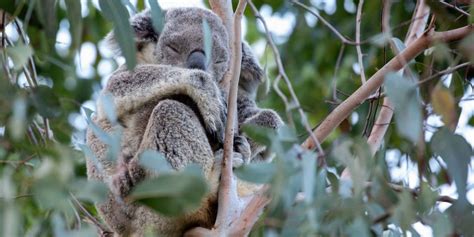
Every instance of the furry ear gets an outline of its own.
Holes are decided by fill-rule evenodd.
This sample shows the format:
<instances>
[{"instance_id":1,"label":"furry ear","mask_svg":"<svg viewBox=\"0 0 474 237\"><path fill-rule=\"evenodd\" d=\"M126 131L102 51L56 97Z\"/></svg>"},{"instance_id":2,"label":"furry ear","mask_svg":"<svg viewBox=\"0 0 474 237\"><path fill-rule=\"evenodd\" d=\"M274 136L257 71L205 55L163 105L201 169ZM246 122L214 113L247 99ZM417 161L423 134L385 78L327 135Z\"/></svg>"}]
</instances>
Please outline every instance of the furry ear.
<instances>
[{"instance_id":1,"label":"furry ear","mask_svg":"<svg viewBox=\"0 0 474 237\"><path fill-rule=\"evenodd\" d=\"M240 88L251 94L255 94L259 84L263 82L264 79L263 74L263 70L260 66L251 49L247 42L242 42L242 53L241 70L239 84Z\"/></svg>"},{"instance_id":2,"label":"furry ear","mask_svg":"<svg viewBox=\"0 0 474 237\"><path fill-rule=\"evenodd\" d=\"M144 48L150 43L157 43L160 33L161 32L156 32L153 26L151 15L149 8L133 16L130 20L130 24L135 34L135 40L136 44L137 52L140 52ZM112 31L108 33L105 39L109 48L115 52L120 54L120 49L118 44L115 38L114 32Z\"/></svg>"}]
</instances>

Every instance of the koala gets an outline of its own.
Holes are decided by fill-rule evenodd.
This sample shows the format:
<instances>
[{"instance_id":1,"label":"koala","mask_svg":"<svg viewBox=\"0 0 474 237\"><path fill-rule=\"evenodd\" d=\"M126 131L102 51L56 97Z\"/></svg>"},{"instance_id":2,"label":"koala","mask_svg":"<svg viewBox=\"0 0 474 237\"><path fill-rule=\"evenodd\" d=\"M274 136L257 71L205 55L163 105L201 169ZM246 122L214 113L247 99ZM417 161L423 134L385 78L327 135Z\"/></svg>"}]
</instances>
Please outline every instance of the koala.
<instances>
[{"instance_id":1,"label":"koala","mask_svg":"<svg viewBox=\"0 0 474 237\"><path fill-rule=\"evenodd\" d=\"M187 230L194 227L212 228L217 212L217 189L220 172L220 165L218 157L221 152L226 115L226 97L218 85L229 67L229 54L228 37L220 18L208 10L197 8L177 8L166 11L164 27L161 32L156 32L153 27L149 11L139 13L131 19L131 24L134 29L138 64L133 71L128 71L123 65L111 75L102 93L111 95L115 104L118 124L111 124L100 104L92 121L105 132L111 133L119 128L123 130L119 157L116 161L107 159L107 147L90 128L87 132L87 143L96 157L87 157L87 171L89 179L97 180L107 183L111 191L107 200L97 205L100 215L117 236L143 236L145 227L150 227L159 234L165 236L180 236ZM200 209L179 217L165 217L137 204L124 202L124 198L137 183L154 174L139 165L139 155L147 149L156 150L162 153L173 168L179 170L192 163L199 164L210 185L210 193L203 199ZM239 124L256 124L277 129L282 123L280 118L274 111L257 108L255 101L255 92L262 79L263 73L248 46L244 45L242 62L241 83L239 87L238 115ZM250 141L243 135L235 134L234 164L246 162L262 153L265 149ZM202 20L208 21L212 34L212 60L207 64L203 44ZM113 34L109 34L108 39L114 45Z\"/></svg>"},{"instance_id":2,"label":"koala","mask_svg":"<svg viewBox=\"0 0 474 237\"><path fill-rule=\"evenodd\" d=\"M242 43L242 56L237 105L239 129L244 125L256 125L276 129L284 123L275 111L267 109L260 109L255 103L256 92L259 86L264 80L264 73L253 53L249 45L245 42ZM186 66L185 62L182 58L175 61L171 60L163 60L162 56L156 55L154 50L157 46L157 39L161 33L154 30L151 17L149 10L146 10L132 17L131 24L136 33L137 51L137 58L139 63L160 64L165 64L177 66ZM264 155L265 147L258 144L252 141L247 137L237 136L235 142L243 154L244 162L247 163L252 160L259 160L263 161L268 160L268 154ZM204 67L204 56L199 61L195 56L193 62L188 66L200 68ZM175 53L179 47L176 43L168 43ZM250 144L250 155L246 151L246 139ZM218 63L228 63L222 59L214 60ZM173 42L180 42L179 39L173 38ZM203 29L197 28L193 30L201 31ZM112 39L111 45L115 44ZM222 77L223 74L215 76ZM115 46L116 50L119 47Z\"/></svg>"}]
</instances>

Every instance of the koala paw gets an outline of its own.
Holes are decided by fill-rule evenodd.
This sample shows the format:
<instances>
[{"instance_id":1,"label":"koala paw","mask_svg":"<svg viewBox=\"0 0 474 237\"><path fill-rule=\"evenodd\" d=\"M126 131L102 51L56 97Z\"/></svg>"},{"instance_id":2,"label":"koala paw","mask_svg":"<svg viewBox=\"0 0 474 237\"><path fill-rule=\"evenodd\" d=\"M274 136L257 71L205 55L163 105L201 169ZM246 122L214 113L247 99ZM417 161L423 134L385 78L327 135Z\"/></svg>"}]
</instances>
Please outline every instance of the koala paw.
<instances>
[{"instance_id":1,"label":"koala paw","mask_svg":"<svg viewBox=\"0 0 474 237\"><path fill-rule=\"evenodd\" d=\"M243 123L244 124L255 125L264 127L268 128L277 129L283 125L283 123L280 117L275 111L267 109L263 109L258 113L246 119Z\"/></svg>"},{"instance_id":2,"label":"koala paw","mask_svg":"<svg viewBox=\"0 0 474 237\"><path fill-rule=\"evenodd\" d=\"M243 158L242 154L241 154L237 152L233 152L232 163L233 168L237 168L243 165L245 162ZM216 151L214 155L216 160L215 161L215 165L218 165L218 167L221 167L224 155L223 154L223 149L219 149L221 150Z\"/></svg>"},{"instance_id":3,"label":"koala paw","mask_svg":"<svg viewBox=\"0 0 474 237\"><path fill-rule=\"evenodd\" d=\"M241 135L234 135L234 150L236 153L241 155L244 164L245 162L246 164L250 162L251 152L251 148L249 143L246 137Z\"/></svg>"},{"instance_id":4,"label":"koala paw","mask_svg":"<svg viewBox=\"0 0 474 237\"><path fill-rule=\"evenodd\" d=\"M145 176L145 170L140 166L138 164L136 160L132 160L128 162L120 162L117 166L115 173L111 177L111 183L110 188L112 193L116 196L122 198L126 197L132 189L138 182L142 181Z\"/></svg>"},{"instance_id":5,"label":"koala paw","mask_svg":"<svg viewBox=\"0 0 474 237\"><path fill-rule=\"evenodd\" d=\"M118 197L123 198L128 195L131 190L133 186L133 182L128 169L127 164L123 163L117 166L115 173L111 177L110 189L113 194Z\"/></svg>"}]
</instances>

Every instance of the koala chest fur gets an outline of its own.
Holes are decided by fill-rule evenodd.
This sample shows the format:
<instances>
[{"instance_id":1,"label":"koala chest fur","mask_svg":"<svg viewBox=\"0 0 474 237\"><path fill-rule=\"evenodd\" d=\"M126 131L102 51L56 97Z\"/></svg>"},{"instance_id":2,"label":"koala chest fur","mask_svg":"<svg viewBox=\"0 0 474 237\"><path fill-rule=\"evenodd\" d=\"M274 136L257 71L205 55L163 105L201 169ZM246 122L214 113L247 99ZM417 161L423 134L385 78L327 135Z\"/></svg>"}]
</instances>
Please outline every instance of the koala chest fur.
<instances>
[{"instance_id":1,"label":"koala chest fur","mask_svg":"<svg viewBox=\"0 0 474 237\"><path fill-rule=\"evenodd\" d=\"M126 70L123 66L113 73L102 93L112 95L115 104L119 125L112 125L107 120L104 110L99 106L93 121L106 132L111 132L118 126L123 127L122 143L116 163L106 158L107 146L100 141L90 129L87 134L87 143L95 154L100 164L105 169L99 170L89 156L87 160L88 178L106 182L111 190L108 201L97 206L101 215L112 230L118 235L142 236L146 226L163 236L180 236L190 228L199 226L210 228L215 221L216 209L216 196L220 169L219 156L223 141L224 128L226 117L226 99L218 85L229 67L229 48L227 35L221 20L213 13L207 10L196 8L179 8L166 11L164 26L162 32L154 32L149 11L141 12L130 20L136 35L137 57L139 63L133 71ZM139 154L148 149L160 151L175 170L179 170L192 163L200 164L211 188L210 193L203 201L200 209L180 217L165 217L137 204L116 201L125 198L135 184L154 174L139 166ZM282 123L280 118L274 111L257 108L254 99L254 95L263 73L248 46L244 43L239 94L239 125L253 124L277 129ZM265 160L262 155L265 148L249 140L243 134L236 134L235 158L246 162L252 159ZM203 46L202 24L203 20L207 21L211 29L212 39L212 59L207 62ZM112 45L114 41L112 33L108 37Z\"/></svg>"}]
</instances>

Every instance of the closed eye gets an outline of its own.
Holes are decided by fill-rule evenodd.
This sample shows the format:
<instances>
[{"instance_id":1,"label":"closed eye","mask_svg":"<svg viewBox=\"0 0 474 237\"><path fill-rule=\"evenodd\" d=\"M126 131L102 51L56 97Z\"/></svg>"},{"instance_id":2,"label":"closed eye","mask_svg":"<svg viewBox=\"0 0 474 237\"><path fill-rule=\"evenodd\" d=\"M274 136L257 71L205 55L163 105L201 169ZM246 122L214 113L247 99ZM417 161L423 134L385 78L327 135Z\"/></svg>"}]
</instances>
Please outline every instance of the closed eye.
<instances>
[{"instance_id":1,"label":"closed eye","mask_svg":"<svg viewBox=\"0 0 474 237\"><path fill-rule=\"evenodd\" d=\"M179 52L176 47L170 44L168 44L165 46L174 52L178 54L179 54Z\"/></svg>"},{"instance_id":2,"label":"closed eye","mask_svg":"<svg viewBox=\"0 0 474 237\"><path fill-rule=\"evenodd\" d=\"M217 60L213 63L218 64L224 63L227 61L225 60Z\"/></svg>"}]
</instances>

